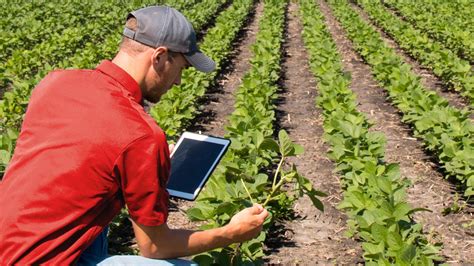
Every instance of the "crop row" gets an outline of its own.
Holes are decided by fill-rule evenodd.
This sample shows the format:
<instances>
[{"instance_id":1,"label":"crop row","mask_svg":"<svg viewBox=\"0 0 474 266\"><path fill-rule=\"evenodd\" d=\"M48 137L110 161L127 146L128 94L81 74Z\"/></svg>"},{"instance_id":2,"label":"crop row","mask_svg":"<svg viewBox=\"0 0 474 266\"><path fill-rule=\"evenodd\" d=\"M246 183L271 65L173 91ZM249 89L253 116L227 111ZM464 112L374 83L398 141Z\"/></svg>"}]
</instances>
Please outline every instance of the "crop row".
<instances>
[{"instance_id":1,"label":"crop row","mask_svg":"<svg viewBox=\"0 0 474 266\"><path fill-rule=\"evenodd\" d=\"M474 2L470 1L461 0L457 1L448 1L426 0L421 0L420 2L426 10L434 16L439 16L444 20L451 21L455 26L460 27L464 27L472 32L474 28L474 17L470 16L474 7Z\"/></svg>"},{"instance_id":2,"label":"crop row","mask_svg":"<svg viewBox=\"0 0 474 266\"><path fill-rule=\"evenodd\" d=\"M396 1L390 0L384 2L389 6L394 9L417 28L427 33L432 37L438 40L446 47L454 51L460 56L474 63L474 28L472 16L474 5L471 4L470 8L462 8L462 3L458 1L440 1L423 3L423 9L419 8L420 2L404 1Z\"/></svg>"},{"instance_id":3,"label":"crop row","mask_svg":"<svg viewBox=\"0 0 474 266\"><path fill-rule=\"evenodd\" d=\"M92 19L87 23L73 24L61 31L56 32L52 31L46 40L35 45L26 43L21 49L15 49L9 57L0 63L0 84L3 88L16 82L30 79L41 71L48 71L60 64L66 63L68 59L79 51L86 43L99 43L114 30L117 30L122 20L116 19L124 15L130 6L124 5L114 5L110 6L103 6L101 11L96 12L101 15L97 20ZM60 25L64 23L60 20L52 20L53 25L50 26L54 28L56 24ZM15 83L12 88L15 89ZM44 27L48 27L47 23ZM66 20L69 18L62 18Z\"/></svg>"},{"instance_id":4,"label":"crop row","mask_svg":"<svg viewBox=\"0 0 474 266\"><path fill-rule=\"evenodd\" d=\"M363 0L356 1L367 11L368 15L392 37L395 39L398 44L426 67L432 69L435 75L441 78L447 86L461 92L465 96L469 98L472 106L474 107L474 75L469 62L459 58L456 54L442 46L436 41L429 38L428 35L416 29L410 24L401 20L386 9L380 2Z\"/></svg>"},{"instance_id":5,"label":"crop row","mask_svg":"<svg viewBox=\"0 0 474 266\"><path fill-rule=\"evenodd\" d=\"M346 31L348 36L352 41L355 49L371 67L376 79L387 90L392 101L403 114L403 121L412 125L415 136L422 139L427 150L431 151L437 158L447 177L452 177L458 180L461 188L467 196L474 194L474 141L473 137L474 127L469 119L467 111L461 111L449 106L448 102L435 93L424 88L419 78L394 50L387 46L381 38L380 34L372 27L366 24L360 16L347 4L340 1L331 1L335 15Z\"/></svg>"},{"instance_id":6,"label":"crop row","mask_svg":"<svg viewBox=\"0 0 474 266\"><path fill-rule=\"evenodd\" d=\"M293 202L298 195L306 194L310 196L318 207L323 208L317 196L324 195L313 189L309 181L298 174L295 167L286 167L285 162L288 157L296 155L302 151L301 147L291 142L286 132L282 131L278 133L278 142L273 140L274 131L275 109L274 102L278 88L276 83L280 76L281 46L285 21L285 11L287 3L283 0L264 0L264 13L260 19L259 28L255 42L252 46L253 57L250 61L251 67L244 77L236 95L235 111L229 116L226 136L231 139L232 144L226 156L210 180L193 208L188 210L188 216L193 220L199 220L208 222L202 229L221 226L229 222L230 218L239 210L254 203L260 203L270 211L272 217L265 223L264 230L256 239L198 255L193 259L199 263L207 265L213 263L221 265L261 264L263 256L263 243L272 224L278 219L283 219L291 210ZM295 191L291 190L287 192L281 189L290 183L296 185ZM267 172L278 165L271 179Z\"/></svg>"},{"instance_id":7,"label":"crop row","mask_svg":"<svg viewBox=\"0 0 474 266\"><path fill-rule=\"evenodd\" d=\"M2 18L0 21L0 30L5 32L10 31L14 31L18 29L26 26L29 18L33 18L39 20L45 15L51 14L52 10L48 8L49 4L45 1L24 1L18 2L18 1L7 3L7 1L0 1L0 3L4 8L0 9L0 17Z\"/></svg>"},{"instance_id":8,"label":"crop row","mask_svg":"<svg viewBox=\"0 0 474 266\"><path fill-rule=\"evenodd\" d=\"M105 23L104 27L107 27L107 21L114 21L106 16L110 13L116 13L111 9L121 9L120 5L110 7L105 1L76 1L76 4L63 5L59 13L56 3L46 3L40 7L33 7L29 10L29 16L16 18L12 21L4 20L9 22L9 25L14 24L21 24L20 27L10 28L8 27L1 29L2 33L0 36L0 61L3 62L9 58L14 52L17 55L31 49L36 45L42 42L47 42L53 38L60 38L63 31L69 31L73 28L80 28L87 24L91 24L96 26Z\"/></svg>"},{"instance_id":9,"label":"crop row","mask_svg":"<svg viewBox=\"0 0 474 266\"><path fill-rule=\"evenodd\" d=\"M2 123L0 130L0 176L3 172L10 159L22 120L30 95L32 89L42 78L48 72L54 68L92 68L101 60L108 58L112 58L116 52L120 39L120 34L112 34L109 32L99 44L92 40L83 45L82 49L77 51L70 57L64 57L58 62L53 62L54 65L45 65L38 69L36 75L30 76L23 79L15 78L12 90L5 93L3 98L0 102L0 119ZM221 5L226 1L220 1L204 0L192 8L201 10L200 12L192 11L198 13L201 17L203 13L209 17L217 10L217 6ZM128 11L138 8L147 3L141 3L140 6L132 5L125 6L123 11L119 13L109 14L116 21L120 21L120 19ZM186 5L186 1L174 2L174 6L180 9L180 5ZM37 60L41 61L45 52L37 51ZM123 26L118 23L112 28L118 33ZM196 30L200 30L201 25L195 25ZM193 21L192 17L188 18Z\"/></svg>"},{"instance_id":10,"label":"crop row","mask_svg":"<svg viewBox=\"0 0 474 266\"><path fill-rule=\"evenodd\" d=\"M336 170L340 173L342 186L345 191L339 207L347 212L350 218L348 222L350 234L356 234L362 242L366 263L370 265L426 265L433 264L433 260L437 258L438 249L427 242L421 231L422 226L413 221L411 214L419 210L411 207L406 202L406 191L407 184L400 176L399 164L389 164L384 161L386 139L383 133L368 130L371 126L364 114L357 111L356 97L349 88L350 76L344 73L340 57L334 42L324 23L324 17L311 0L301 0L301 17L303 21L303 38L310 57L310 67L318 82L319 96L316 103L323 109L325 140L331 145L329 157L337 163Z\"/></svg>"},{"instance_id":11,"label":"crop row","mask_svg":"<svg viewBox=\"0 0 474 266\"><path fill-rule=\"evenodd\" d=\"M29 1L21 2L2 0L0 0L0 4L7 6L8 4L8 8L4 8L0 9L0 16L11 19L13 19L17 17L21 17L23 16L30 11L32 7L41 7L45 2L36 1L34 2ZM2 20L0 23L1 26L8 24L8 22Z\"/></svg>"}]
</instances>

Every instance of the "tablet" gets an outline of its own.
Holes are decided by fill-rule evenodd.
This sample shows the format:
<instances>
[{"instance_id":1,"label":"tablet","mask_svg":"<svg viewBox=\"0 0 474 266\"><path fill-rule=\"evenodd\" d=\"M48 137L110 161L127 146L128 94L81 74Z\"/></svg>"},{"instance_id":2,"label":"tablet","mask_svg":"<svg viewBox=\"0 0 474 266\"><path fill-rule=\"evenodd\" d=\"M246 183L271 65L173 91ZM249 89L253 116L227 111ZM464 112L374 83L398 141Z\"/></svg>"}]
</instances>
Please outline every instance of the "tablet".
<instances>
[{"instance_id":1,"label":"tablet","mask_svg":"<svg viewBox=\"0 0 474 266\"><path fill-rule=\"evenodd\" d=\"M220 160L223 156L230 144L230 140L222 138L215 137L188 132L184 132L176 144L171 156L171 173L168 182L167 189L170 195L188 200L195 200L199 193L214 170Z\"/></svg>"}]
</instances>

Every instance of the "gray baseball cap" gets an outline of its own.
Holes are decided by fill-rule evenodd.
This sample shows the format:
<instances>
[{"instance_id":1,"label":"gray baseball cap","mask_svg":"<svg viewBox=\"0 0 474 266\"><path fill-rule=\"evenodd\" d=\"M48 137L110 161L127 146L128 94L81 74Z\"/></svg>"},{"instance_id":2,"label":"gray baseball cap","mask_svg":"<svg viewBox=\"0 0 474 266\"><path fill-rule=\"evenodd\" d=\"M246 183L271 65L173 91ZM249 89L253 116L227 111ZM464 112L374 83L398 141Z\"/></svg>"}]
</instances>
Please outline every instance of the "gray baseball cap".
<instances>
[{"instance_id":1,"label":"gray baseball cap","mask_svg":"<svg viewBox=\"0 0 474 266\"><path fill-rule=\"evenodd\" d=\"M128 14L127 19L134 17L137 21L137 30L134 31L125 27L123 35L138 42L155 48L161 46L167 47L170 51L182 53L189 63L198 70L204 72L209 73L215 69L215 62L200 51L197 45L196 36L195 32L190 22L180 12L173 8L166 6L150 6L132 12Z\"/></svg>"}]
</instances>

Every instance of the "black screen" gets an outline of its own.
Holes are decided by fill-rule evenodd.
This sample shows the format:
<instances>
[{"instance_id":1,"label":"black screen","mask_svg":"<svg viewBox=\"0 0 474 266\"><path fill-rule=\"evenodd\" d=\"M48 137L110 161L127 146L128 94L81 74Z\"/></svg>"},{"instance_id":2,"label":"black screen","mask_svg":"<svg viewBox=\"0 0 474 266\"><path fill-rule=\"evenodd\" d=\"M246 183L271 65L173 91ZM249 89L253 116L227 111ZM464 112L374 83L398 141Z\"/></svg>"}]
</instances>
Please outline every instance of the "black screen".
<instances>
[{"instance_id":1,"label":"black screen","mask_svg":"<svg viewBox=\"0 0 474 266\"><path fill-rule=\"evenodd\" d=\"M193 194L205 177L207 172L211 169L214 162L224 147L224 145L220 144L201 141L190 139L184 139L177 150L176 150L171 159L171 172L167 188L173 190Z\"/></svg>"}]
</instances>

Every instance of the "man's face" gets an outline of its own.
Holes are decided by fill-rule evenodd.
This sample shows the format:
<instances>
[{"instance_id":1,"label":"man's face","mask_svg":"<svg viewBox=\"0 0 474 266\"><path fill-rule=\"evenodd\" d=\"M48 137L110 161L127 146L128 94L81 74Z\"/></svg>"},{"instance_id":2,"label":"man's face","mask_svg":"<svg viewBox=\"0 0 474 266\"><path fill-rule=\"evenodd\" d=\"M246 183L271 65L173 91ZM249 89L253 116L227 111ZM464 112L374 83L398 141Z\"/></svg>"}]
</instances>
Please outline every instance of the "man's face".
<instances>
[{"instance_id":1,"label":"man's face","mask_svg":"<svg viewBox=\"0 0 474 266\"><path fill-rule=\"evenodd\" d=\"M179 85L181 81L182 70L190 66L184 56L180 53L171 53L169 52L161 57L160 60L165 60L163 64L153 64L154 73L151 73L147 81L147 86L148 90L143 95L145 99L153 103L157 103L164 94L174 85Z\"/></svg>"}]
</instances>

